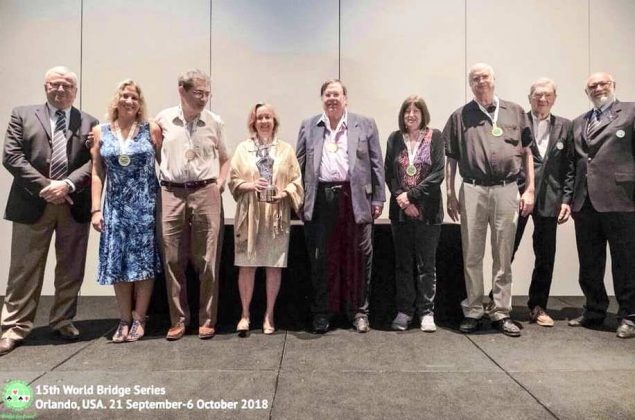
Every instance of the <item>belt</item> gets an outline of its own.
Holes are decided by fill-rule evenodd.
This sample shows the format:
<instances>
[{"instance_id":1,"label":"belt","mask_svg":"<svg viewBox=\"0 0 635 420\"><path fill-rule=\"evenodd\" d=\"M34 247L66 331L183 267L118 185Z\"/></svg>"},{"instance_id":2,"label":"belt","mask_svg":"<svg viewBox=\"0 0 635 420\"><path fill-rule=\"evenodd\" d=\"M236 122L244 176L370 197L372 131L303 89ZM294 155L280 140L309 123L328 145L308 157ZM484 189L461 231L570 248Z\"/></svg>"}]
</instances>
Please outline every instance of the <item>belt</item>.
<instances>
[{"instance_id":1,"label":"belt","mask_svg":"<svg viewBox=\"0 0 635 420\"><path fill-rule=\"evenodd\" d=\"M463 182L468 183L473 185L484 186L504 186L508 184L516 183L518 178L517 176L515 176L505 179L501 179L495 180L491 179L487 180L482 180L467 178L463 178Z\"/></svg>"},{"instance_id":2,"label":"belt","mask_svg":"<svg viewBox=\"0 0 635 420\"><path fill-rule=\"evenodd\" d=\"M319 182L318 187L318 188L335 192L337 192L341 190L350 182L346 181L343 181L345 182Z\"/></svg>"},{"instance_id":3,"label":"belt","mask_svg":"<svg viewBox=\"0 0 635 420\"><path fill-rule=\"evenodd\" d=\"M211 178L209 179L194 181L190 181L182 183L179 183L161 180L160 183L161 186L176 188L197 189L212 183L216 183L216 178Z\"/></svg>"}]
</instances>

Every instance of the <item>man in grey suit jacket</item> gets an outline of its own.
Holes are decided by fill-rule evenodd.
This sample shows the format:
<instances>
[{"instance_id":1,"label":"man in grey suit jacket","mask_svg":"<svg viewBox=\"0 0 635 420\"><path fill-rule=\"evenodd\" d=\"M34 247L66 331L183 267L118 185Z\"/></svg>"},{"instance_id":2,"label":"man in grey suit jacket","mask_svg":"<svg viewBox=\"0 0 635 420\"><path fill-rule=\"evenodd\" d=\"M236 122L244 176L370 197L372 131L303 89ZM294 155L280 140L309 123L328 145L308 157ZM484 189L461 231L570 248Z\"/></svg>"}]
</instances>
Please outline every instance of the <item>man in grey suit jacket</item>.
<instances>
[{"instance_id":1,"label":"man in grey suit jacket","mask_svg":"<svg viewBox=\"0 0 635 420\"><path fill-rule=\"evenodd\" d=\"M306 120L301 124L297 145L297 156L302 172L305 191L305 201L301 216L305 224L305 234L311 266L311 275L314 294L311 309L313 316L313 329L318 333L325 333L329 328L330 315L343 311L351 318L358 332L369 331L368 317L369 289L372 264L372 223L381 213L385 199L383 163L377 128L374 120L347 111L347 89L340 81L333 79L322 83L321 92L324 112Z\"/></svg>"},{"instance_id":2,"label":"man in grey suit jacket","mask_svg":"<svg viewBox=\"0 0 635 420\"><path fill-rule=\"evenodd\" d=\"M555 103L557 87L553 80L546 78L540 78L531 85L528 98L531 106L531 111L527 113L530 123L530 127L534 140L530 146L533 158L535 183L535 203L532 215L534 228L532 241L535 258L535 263L530 284L528 306L530 310L530 322L534 322L541 326L550 327L554 325L554 320L545 312L547 305L552 279L555 258L557 225L566 222L569 217L569 206L562 206L563 186L568 162L566 158L568 149L567 136L572 123L567 119L551 114L551 109ZM519 215L515 239L513 259L521 241L529 216ZM518 182L520 193L525 193L525 174L521 171Z\"/></svg>"},{"instance_id":3,"label":"man in grey suit jacket","mask_svg":"<svg viewBox=\"0 0 635 420\"><path fill-rule=\"evenodd\" d=\"M2 336L0 340L0 355L10 352L26 338L32 328L42 286L49 245L54 231L57 262L55 273L55 296L48 323L64 339L76 339L80 333L71 321L76 312L77 297L83 278L90 219L90 181L91 163L87 135L98 120L72 107L77 91L77 75L64 67L55 67L46 72L44 87L48 103L41 105L18 107L13 110L5 138L3 164L14 177L6 208L5 218L13 222L10 267L6 293L1 315Z\"/></svg>"},{"instance_id":4,"label":"man in grey suit jacket","mask_svg":"<svg viewBox=\"0 0 635 420\"><path fill-rule=\"evenodd\" d=\"M609 302L604 284L607 241L611 252L614 290L619 305L618 316L622 321L616 332L619 338L635 338L635 103L618 101L615 97L615 81L610 74L602 72L593 74L587 79L585 91L595 107L574 120L571 133L573 145L565 189L564 203L570 204L575 227L580 267L579 282L586 299L583 315L568 322L571 327L600 325L605 318Z\"/></svg>"}]
</instances>

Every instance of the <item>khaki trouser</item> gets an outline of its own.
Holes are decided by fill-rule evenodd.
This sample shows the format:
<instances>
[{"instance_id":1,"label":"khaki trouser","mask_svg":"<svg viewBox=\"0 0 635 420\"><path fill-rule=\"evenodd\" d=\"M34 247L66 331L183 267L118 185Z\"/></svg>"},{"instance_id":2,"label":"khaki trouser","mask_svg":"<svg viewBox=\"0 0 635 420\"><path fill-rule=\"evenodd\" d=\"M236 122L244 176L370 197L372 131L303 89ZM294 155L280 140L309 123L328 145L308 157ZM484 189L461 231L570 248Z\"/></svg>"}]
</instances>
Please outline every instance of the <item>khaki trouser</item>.
<instances>
[{"instance_id":1,"label":"khaki trouser","mask_svg":"<svg viewBox=\"0 0 635 420\"><path fill-rule=\"evenodd\" d=\"M43 283L46 261L52 236L55 232L56 266L54 280L55 292L53 304L49 316L49 324L53 329L58 329L70 323L76 312L78 294L83 280L90 223L77 223L70 213L70 207L65 204L61 205L47 204L43 214L37 222L32 224L13 223L9 274L1 319L3 333L2 337L17 340L23 340L32 329Z\"/></svg>"},{"instance_id":2,"label":"khaki trouser","mask_svg":"<svg viewBox=\"0 0 635 420\"><path fill-rule=\"evenodd\" d=\"M161 222L161 231L164 255L164 267L171 322L173 326L182 323L187 326L190 322L190 314L187 297L187 285L185 273L188 261L191 261L199 279L200 288L199 311L199 326L215 326L218 306L218 272L224 222L222 216L222 202L217 184L212 183L196 190L161 186Z\"/></svg>"},{"instance_id":3,"label":"khaki trouser","mask_svg":"<svg viewBox=\"0 0 635 420\"><path fill-rule=\"evenodd\" d=\"M479 319L485 314L482 304L484 290L483 277L483 259L488 225L491 231L492 275L492 290L495 307L489 318L495 321L509 317L511 310L511 293L512 281L511 262L518 216L519 192L516 183L511 183L504 186L487 187L463 183L459 195L461 218L461 228L464 269L467 297L461 304L464 316Z\"/></svg>"}]
</instances>

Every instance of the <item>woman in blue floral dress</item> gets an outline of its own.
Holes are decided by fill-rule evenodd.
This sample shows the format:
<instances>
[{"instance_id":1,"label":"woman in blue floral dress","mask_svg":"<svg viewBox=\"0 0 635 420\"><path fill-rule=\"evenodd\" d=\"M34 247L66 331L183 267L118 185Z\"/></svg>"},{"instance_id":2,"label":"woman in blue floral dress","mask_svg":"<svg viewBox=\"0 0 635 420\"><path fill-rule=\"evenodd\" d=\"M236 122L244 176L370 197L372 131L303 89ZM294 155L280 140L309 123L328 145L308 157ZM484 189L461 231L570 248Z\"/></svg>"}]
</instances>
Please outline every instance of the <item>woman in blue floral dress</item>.
<instances>
[{"instance_id":1,"label":"woman in blue floral dress","mask_svg":"<svg viewBox=\"0 0 635 420\"><path fill-rule=\"evenodd\" d=\"M92 164L92 226L101 233L99 252L98 283L105 285L113 285L120 313L120 321L112 342L136 341L144 335L146 314L152 291L153 281L160 268L159 254L155 234L155 210L158 185L155 169L155 160L158 156L162 138L161 131L157 124L146 122L145 101L138 85L133 80L125 80L119 84L108 112L108 123L97 126L93 129ZM106 194L102 211L101 206L103 185L107 177Z\"/></svg>"}]
</instances>

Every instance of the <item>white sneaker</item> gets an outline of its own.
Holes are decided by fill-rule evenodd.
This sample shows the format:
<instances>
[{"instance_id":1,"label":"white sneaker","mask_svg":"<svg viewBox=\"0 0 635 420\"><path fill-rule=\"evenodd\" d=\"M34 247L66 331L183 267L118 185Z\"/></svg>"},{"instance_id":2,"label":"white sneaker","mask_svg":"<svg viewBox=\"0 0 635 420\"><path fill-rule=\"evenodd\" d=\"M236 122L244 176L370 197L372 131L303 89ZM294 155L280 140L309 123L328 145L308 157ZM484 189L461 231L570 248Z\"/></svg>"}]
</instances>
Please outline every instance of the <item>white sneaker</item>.
<instances>
[{"instance_id":1,"label":"white sneaker","mask_svg":"<svg viewBox=\"0 0 635 420\"><path fill-rule=\"evenodd\" d=\"M426 315L424 315L421 319L421 330L425 332L435 332L436 330L436 326L434 320L434 316L430 314Z\"/></svg>"}]
</instances>

